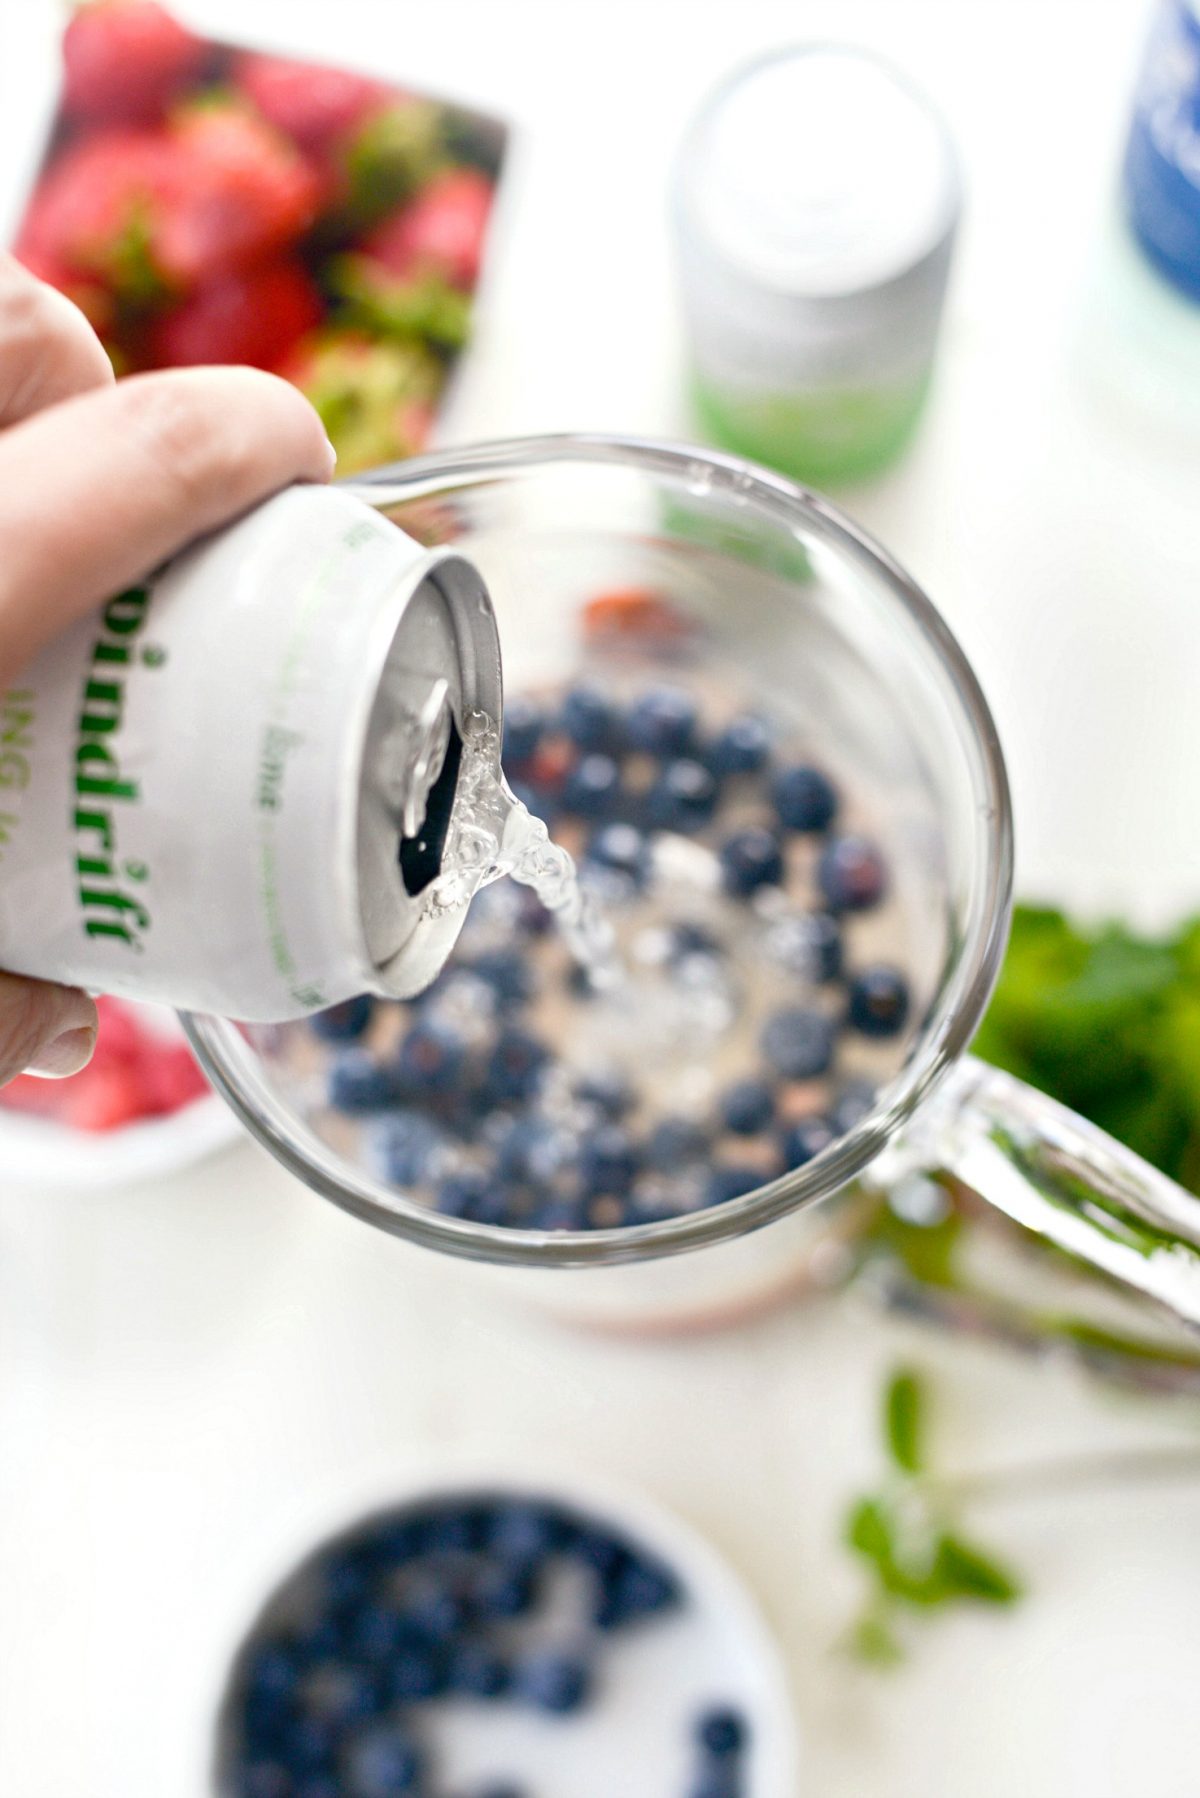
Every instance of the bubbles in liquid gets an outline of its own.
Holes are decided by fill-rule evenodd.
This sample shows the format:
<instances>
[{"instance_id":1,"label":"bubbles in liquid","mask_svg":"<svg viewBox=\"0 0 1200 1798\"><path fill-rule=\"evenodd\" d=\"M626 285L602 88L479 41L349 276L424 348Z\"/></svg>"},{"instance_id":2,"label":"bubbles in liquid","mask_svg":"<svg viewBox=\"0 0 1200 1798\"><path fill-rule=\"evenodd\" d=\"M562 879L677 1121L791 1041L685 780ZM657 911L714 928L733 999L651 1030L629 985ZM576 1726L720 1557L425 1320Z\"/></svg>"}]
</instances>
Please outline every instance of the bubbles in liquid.
<instances>
[{"instance_id":1,"label":"bubbles in liquid","mask_svg":"<svg viewBox=\"0 0 1200 1798\"><path fill-rule=\"evenodd\" d=\"M511 792L500 765L500 733L485 713L469 713L463 724L463 743L456 795L443 853L442 871L429 888L426 903L433 914L462 909L480 889L507 875L530 889L555 920L569 949L595 988L611 988L619 982L620 972L613 929L581 885L572 855L551 840L546 825Z\"/></svg>"}]
</instances>

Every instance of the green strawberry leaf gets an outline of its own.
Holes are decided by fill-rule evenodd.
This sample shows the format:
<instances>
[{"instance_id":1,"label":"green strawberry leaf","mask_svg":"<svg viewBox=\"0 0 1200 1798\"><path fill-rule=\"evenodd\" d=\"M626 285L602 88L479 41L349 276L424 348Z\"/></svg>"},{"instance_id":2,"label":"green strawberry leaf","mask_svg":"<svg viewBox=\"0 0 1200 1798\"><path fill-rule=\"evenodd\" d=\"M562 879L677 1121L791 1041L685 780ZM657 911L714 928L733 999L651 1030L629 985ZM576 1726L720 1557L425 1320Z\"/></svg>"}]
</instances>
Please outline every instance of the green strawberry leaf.
<instances>
[{"instance_id":1,"label":"green strawberry leaf","mask_svg":"<svg viewBox=\"0 0 1200 1798\"><path fill-rule=\"evenodd\" d=\"M936 1563L937 1575L947 1598L962 1597L999 1605L1012 1604L1022 1595L1021 1584L1008 1569L984 1551L951 1533L941 1535L937 1546Z\"/></svg>"}]
</instances>

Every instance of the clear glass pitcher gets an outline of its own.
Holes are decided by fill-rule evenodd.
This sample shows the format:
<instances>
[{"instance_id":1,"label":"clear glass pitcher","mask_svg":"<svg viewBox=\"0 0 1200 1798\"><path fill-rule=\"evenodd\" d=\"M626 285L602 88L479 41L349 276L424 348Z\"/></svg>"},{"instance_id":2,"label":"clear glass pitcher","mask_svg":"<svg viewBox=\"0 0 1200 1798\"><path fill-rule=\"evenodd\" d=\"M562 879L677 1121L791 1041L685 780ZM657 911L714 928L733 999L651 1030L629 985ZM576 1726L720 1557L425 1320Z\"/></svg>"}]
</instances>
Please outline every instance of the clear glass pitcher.
<instances>
[{"instance_id":1,"label":"clear glass pitcher","mask_svg":"<svg viewBox=\"0 0 1200 1798\"><path fill-rule=\"evenodd\" d=\"M303 1181L355 1215L424 1246L508 1267L588 1270L653 1261L724 1243L763 1270L780 1265L788 1230L761 1230L802 1213L807 1245L833 1234L844 1209L811 1210L832 1196L888 1187L922 1170L960 1180L1024 1226L1193 1323L1200 1323L1200 1202L1080 1118L967 1053L1005 951L1012 871L1012 819L1004 763L994 724L971 667L930 601L888 555L826 501L780 477L725 456L652 443L566 436L494 444L422 458L358 479L353 489L423 542L456 544L481 567L496 606L510 687L561 671L565 622L598 587L657 587L704 626L712 651L773 703L812 721L886 824L887 848L903 894L922 1015L902 1066L861 1122L810 1163L722 1206L640 1226L556 1234L483 1225L438 1214L323 1141L294 1102L265 1031L248 1032L226 1020L192 1017L186 1027L209 1076L252 1134ZM709 1256L687 1257L699 1273Z\"/></svg>"}]
</instances>

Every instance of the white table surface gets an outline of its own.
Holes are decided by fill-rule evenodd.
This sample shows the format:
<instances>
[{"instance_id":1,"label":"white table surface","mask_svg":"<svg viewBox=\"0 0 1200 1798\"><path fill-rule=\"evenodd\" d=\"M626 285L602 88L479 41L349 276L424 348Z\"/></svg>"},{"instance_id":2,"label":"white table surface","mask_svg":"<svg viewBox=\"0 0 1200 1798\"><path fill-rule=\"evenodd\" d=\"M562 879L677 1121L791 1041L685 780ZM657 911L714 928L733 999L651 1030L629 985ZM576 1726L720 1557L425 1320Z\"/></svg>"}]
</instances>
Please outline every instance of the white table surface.
<instances>
[{"instance_id":1,"label":"white table surface","mask_svg":"<svg viewBox=\"0 0 1200 1798\"><path fill-rule=\"evenodd\" d=\"M794 1309L732 1333L661 1346L599 1342L503 1306L459 1269L380 1237L302 1190L247 1145L187 1176L105 1198L0 1189L0 1790L17 1798L193 1798L203 1682L228 1613L297 1522L450 1449L557 1460L638 1485L706 1529L760 1596L790 1661L811 1793L829 1798L1193 1798L1200 1782L1200 1486L1062 1498L979 1519L1026 1572L1032 1595L1009 1617L965 1613L934 1624L894 1676L854 1673L833 1650L859 1588L835 1535L841 1506L877 1469L874 1400L883 1371L904 1351L935 1371L945 1457L963 1468L1075 1448L1191 1439L1195 1416L1087 1389L1074 1376L904 1331L853 1306ZM204 27L367 63L504 111L522 125L483 328L446 425L447 440L563 427L680 434L679 353L663 223L664 167L688 110L709 80L742 54L799 35L834 35L890 51L950 115L971 192L936 391L917 446L898 473L844 501L923 580L975 659L1007 742L1019 821L1022 890L1163 915L1200 903L1200 623L1200 391L1195 438L1115 411L1096 374L1120 359L1081 350L1102 293L1094 264L1145 13L1141 0L806 0L543 0L338 0L197 0L179 10ZM0 20L4 198L16 191L48 92L50 0L10 0Z\"/></svg>"}]
</instances>

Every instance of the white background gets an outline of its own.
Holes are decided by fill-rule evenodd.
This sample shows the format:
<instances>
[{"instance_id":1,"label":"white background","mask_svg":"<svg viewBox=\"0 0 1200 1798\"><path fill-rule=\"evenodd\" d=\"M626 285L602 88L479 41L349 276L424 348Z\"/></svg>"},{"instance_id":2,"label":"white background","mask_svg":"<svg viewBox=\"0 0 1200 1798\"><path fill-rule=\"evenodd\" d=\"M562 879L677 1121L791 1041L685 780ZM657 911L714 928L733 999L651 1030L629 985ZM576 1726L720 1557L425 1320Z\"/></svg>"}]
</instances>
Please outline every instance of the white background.
<instances>
[{"instance_id":1,"label":"white background","mask_svg":"<svg viewBox=\"0 0 1200 1798\"><path fill-rule=\"evenodd\" d=\"M876 1469L874 1398L882 1372L903 1347L937 1370L944 1455L961 1466L995 1465L1074 1446L1188 1439L1195 1419L1083 1389L1071 1375L905 1334L853 1308L793 1310L730 1334L665 1345L597 1342L506 1307L468 1274L379 1237L302 1191L245 1146L190 1176L109 1198L0 1192L0 1790L19 1798L173 1798L199 1790L195 1734L226 1624L298 1522L451 1446L554 1458L638 1483L704 1528L752 1583L785 1645L806 1746L807 1793L850 1798L1191 1798L1200 1785L1200 1486L1063 1498L979 1518L1028 1574L1032 1595L1010 1618L968 1615L935 1624L894 1677L854 1674L832 1649L858 1588L836 1538L840 1506ZM521 127L480 337L446 422L446 440L557 427L681 434L680 357L664 221L665 168L686 116L708 82L739 56L795 36L838 36L892 53L944 107L963 153L970 198L935 395L918 444L898 473L843 500L924 582L974 658L997 714L1015 782L1022 891L1165 917L1200 903L1200 584L1200 388L1172 372L1173 341L1148 297L1125 302L1105 223L1145 10L1140 0L790 0L606 0L447 0L406 6L389 0L199 0L179 9L199 26L371 66L505 112ZM51 0L9 0L0 19L0 181L15 195L51 93ZM1120 397L1150 379L1162 389L1148 409Z\"/></svg>"}]
</instances>

